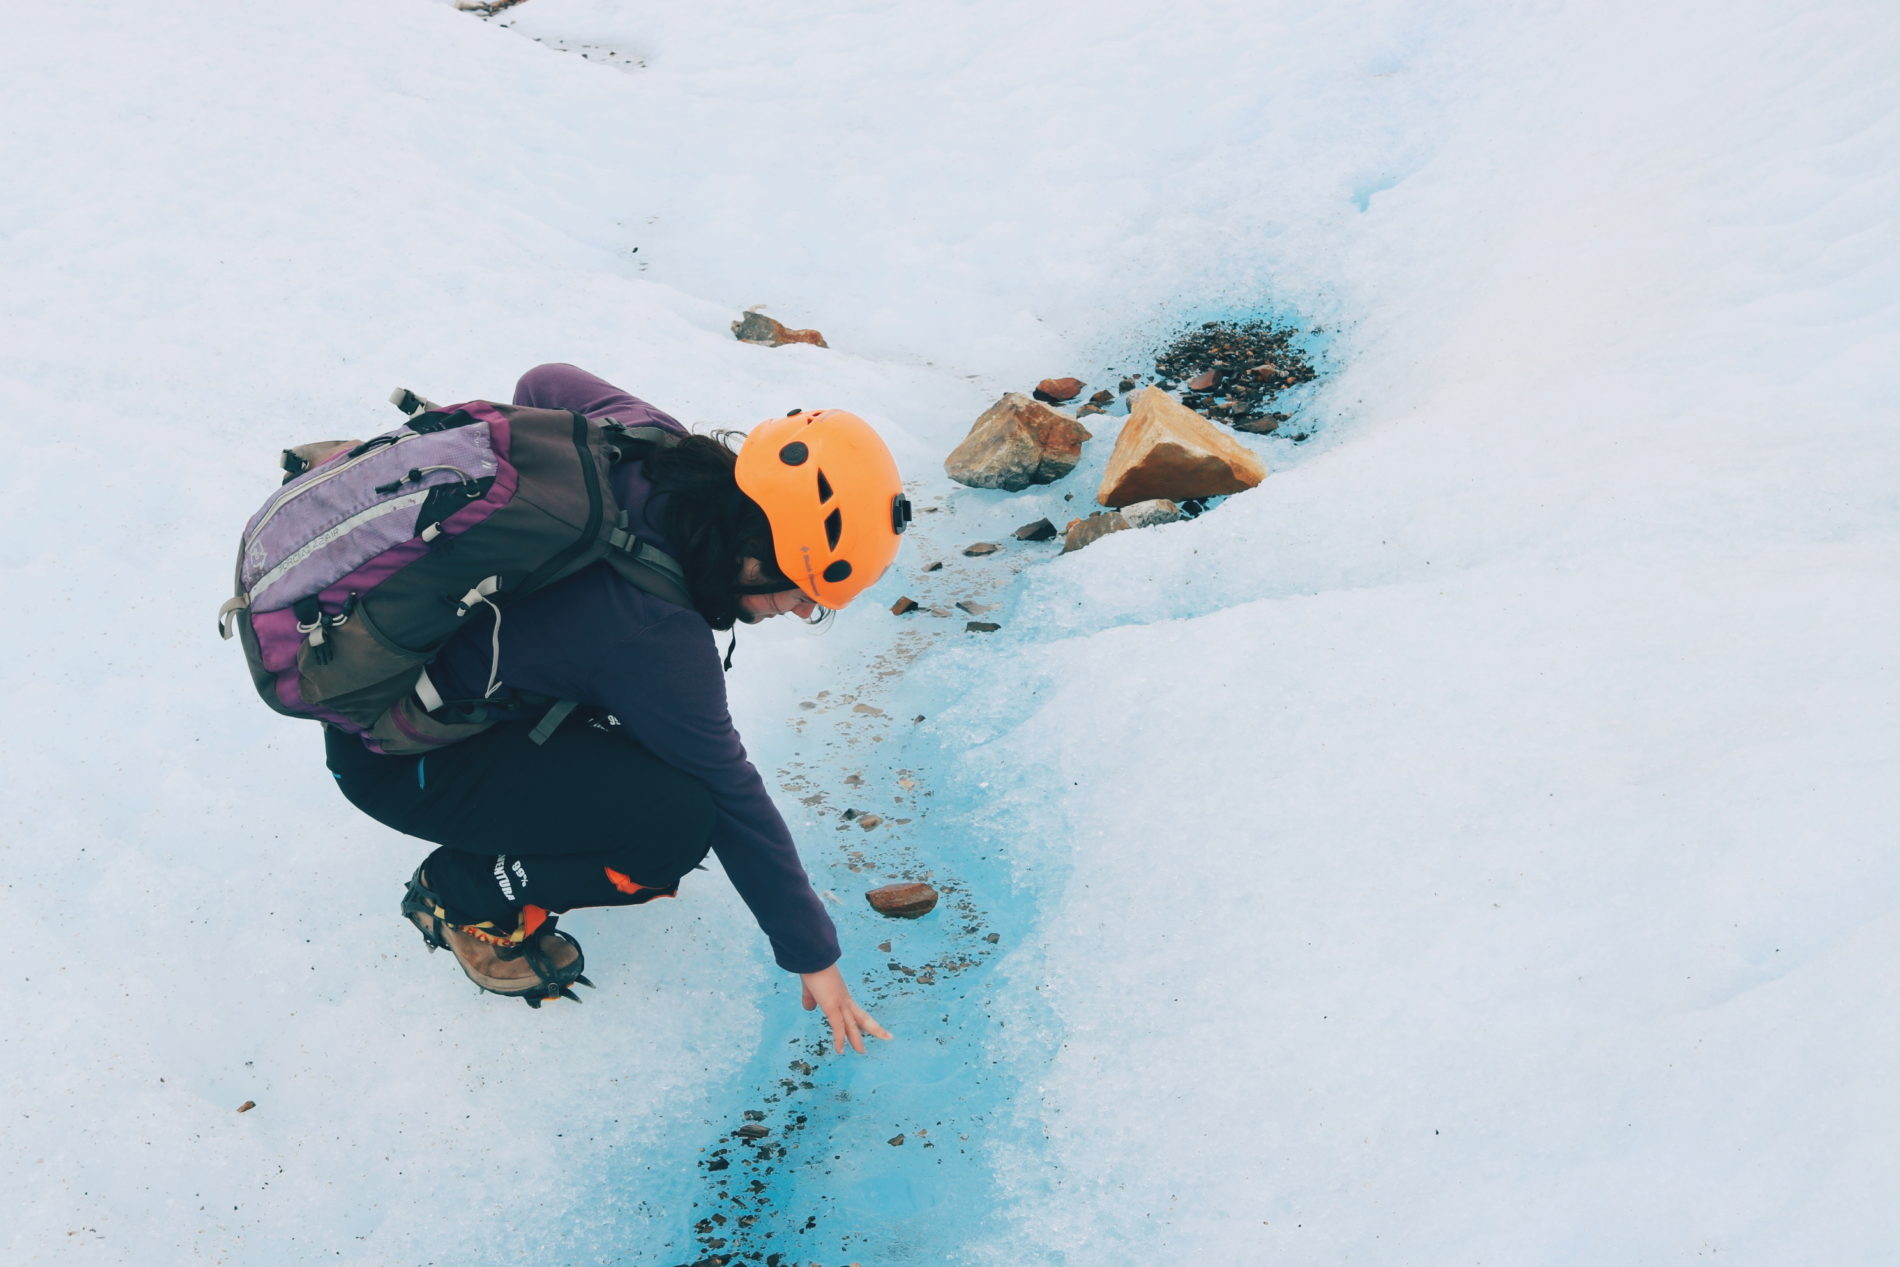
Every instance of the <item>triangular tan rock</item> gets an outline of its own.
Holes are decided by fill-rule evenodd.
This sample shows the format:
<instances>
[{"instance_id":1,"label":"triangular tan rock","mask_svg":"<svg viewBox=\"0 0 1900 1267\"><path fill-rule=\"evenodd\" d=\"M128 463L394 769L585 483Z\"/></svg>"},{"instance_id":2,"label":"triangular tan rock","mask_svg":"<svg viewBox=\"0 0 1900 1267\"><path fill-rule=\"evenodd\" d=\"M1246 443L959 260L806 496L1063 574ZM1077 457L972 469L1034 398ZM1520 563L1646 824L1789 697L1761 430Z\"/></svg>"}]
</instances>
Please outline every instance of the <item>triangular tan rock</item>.
<instances>
[{"instance_id":1,"label":"triangular tan rock","mask_svg":"<svg viewBox=\"0 0 1900 1267\"><path fill-rule=\"evenodd\" d=\"M1264 462L1254 453L1160 389L1150 386L1130 397L1131 412L1112 453L1096 499L1105 506L1118 507L1157 498L1179 501L1238 492L1256 486L1268 474Z\"/></svg>"}]
</instances>

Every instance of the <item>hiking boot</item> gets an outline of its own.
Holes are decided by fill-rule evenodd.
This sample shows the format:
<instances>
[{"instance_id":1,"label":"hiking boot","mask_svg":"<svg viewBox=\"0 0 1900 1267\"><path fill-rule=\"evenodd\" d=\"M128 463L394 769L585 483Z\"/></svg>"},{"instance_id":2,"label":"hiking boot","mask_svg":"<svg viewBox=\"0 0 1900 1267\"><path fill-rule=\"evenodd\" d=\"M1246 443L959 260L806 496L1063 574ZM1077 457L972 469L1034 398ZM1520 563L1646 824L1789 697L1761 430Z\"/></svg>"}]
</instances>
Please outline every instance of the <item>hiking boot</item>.
<instances>
[{"instance_id":1,"label":"hiking boot","mask_svg":"<svg viewBox=\"0 0 1900 1267\"><path fill-rule=\"evenodd\" d=\"M556 917L537 906L524 906L511 930L489 921L474 922L457 917L428 886L420 867L409 882L401 908L403 914L419 929L431 950L448 947L469 979L484 991L521 999L537 1010L545 999L564 998L581 1001L570 987L575 984L593 987L584 974L584 955L575 939L555 927Z\"/></svg>"}]
</instances>

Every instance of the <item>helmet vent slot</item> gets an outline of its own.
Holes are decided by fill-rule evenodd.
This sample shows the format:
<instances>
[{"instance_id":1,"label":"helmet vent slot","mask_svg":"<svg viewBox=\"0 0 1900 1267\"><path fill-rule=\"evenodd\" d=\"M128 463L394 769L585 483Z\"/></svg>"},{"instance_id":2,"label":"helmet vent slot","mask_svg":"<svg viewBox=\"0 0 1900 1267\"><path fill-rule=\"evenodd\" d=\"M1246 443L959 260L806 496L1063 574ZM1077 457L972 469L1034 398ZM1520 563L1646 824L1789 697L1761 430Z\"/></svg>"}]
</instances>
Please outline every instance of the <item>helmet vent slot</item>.
<instances>
[{"instance_id":1,"label":"helmet vent slot","mask_svg":"<svg viewBox=\"0 0 1900 1267\"><path fill-rule=\"evenodd\" d=\"M821 504L829 502L833 496L833 489L822 470L817 472L817 489Z\"/></svg>"},{"instance_id":2,"label":"helmet vent slot","mask_svg":"<svg viewBox=\"0 0 1900 1267\"><path fill-rule=\"evenodd\" d=\"M842 536L842 517L840 511L834 509L826 518L824 523L828 547L836 548Z\"/></svg>"}]
</instances>

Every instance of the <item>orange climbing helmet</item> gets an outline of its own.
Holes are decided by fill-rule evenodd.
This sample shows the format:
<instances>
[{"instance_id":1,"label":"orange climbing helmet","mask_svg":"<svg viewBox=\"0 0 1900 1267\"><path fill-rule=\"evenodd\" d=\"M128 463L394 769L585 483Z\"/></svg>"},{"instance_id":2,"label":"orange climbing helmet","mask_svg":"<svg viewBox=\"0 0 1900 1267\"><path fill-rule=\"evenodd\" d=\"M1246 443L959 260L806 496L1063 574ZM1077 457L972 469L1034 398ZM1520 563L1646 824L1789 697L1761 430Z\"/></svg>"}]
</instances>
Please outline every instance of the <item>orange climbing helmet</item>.
<instances>
[{"instance_id":1,"label":"orange climbing helmet","mask_svg":"<svg viewBox=\"0 0 1900 1267\"><path fill-rule=\"evenodd\" d=\"M764 511L771 526L777 568L806 596L823 608L840 609L877 581L894 560L912 514L894 458L875 430L859 416L839 409L796 412L758 424L748 435L737 456L735 475L740 490Z\"/></svg>"}]
</instances>

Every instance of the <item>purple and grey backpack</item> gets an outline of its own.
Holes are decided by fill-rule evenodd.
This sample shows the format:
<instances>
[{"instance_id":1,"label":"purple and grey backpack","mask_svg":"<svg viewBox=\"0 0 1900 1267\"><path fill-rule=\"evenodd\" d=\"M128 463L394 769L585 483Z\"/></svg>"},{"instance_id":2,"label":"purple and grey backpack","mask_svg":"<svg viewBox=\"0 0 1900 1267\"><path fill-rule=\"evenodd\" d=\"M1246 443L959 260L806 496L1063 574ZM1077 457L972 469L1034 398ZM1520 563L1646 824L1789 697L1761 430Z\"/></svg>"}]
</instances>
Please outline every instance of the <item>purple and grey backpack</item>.
<instances>
[{"instance_id":1,"label":"purple and grey backpack","mask_svg":"<svg viewBox=\"0 0 1900 1267\"><path fill-rule=\"evenodd\" d=\"M240 637L256 687L267 704L285 715L323 720L387 754L419 753L471 737L494 723L496 706L520 707L525 697L504 690L493 667L482 699L444 701L428 681L426 663L472 612L488 605L499 623L507 603L604 559L629 582L668 601L690 607L679 564L669 555L633 534L607 483L610 466L678 441L670 430L593 421L579 414L478 401L442 408L401 389L390 397L410 418L404 426L364 442L323 442L284 451L285 482L248 523L240 546L234 597L220 609L220 635ZM543 741L575 704L541 699L550 708L534 735Z\"/></svg>"}]
</instances>

